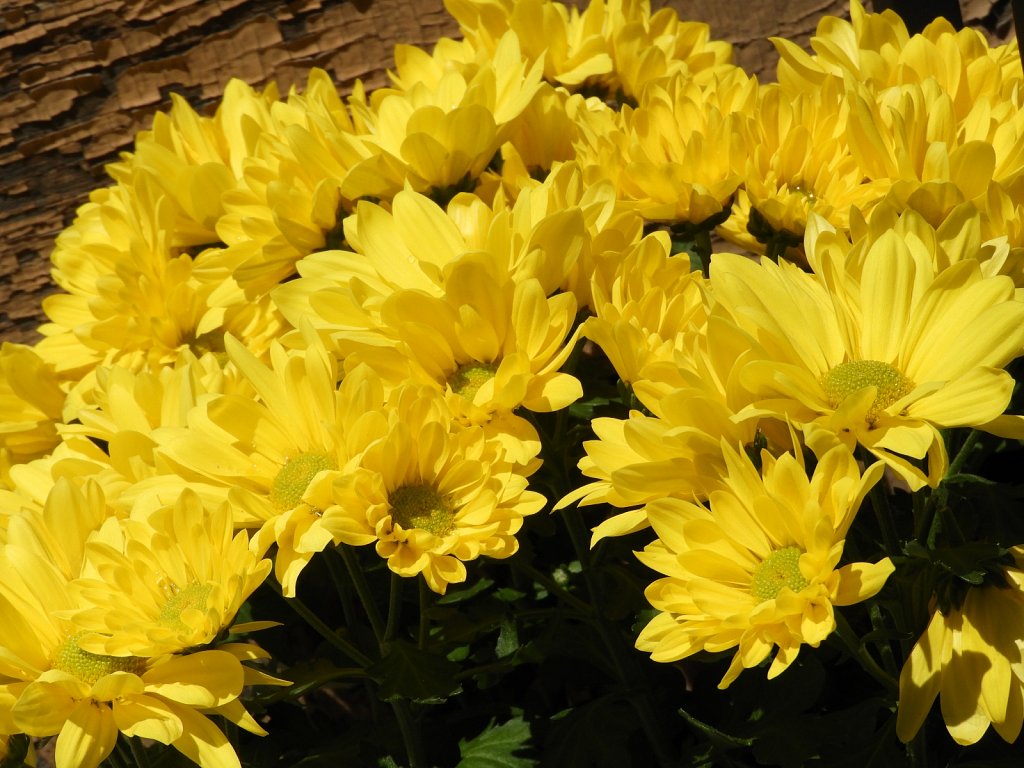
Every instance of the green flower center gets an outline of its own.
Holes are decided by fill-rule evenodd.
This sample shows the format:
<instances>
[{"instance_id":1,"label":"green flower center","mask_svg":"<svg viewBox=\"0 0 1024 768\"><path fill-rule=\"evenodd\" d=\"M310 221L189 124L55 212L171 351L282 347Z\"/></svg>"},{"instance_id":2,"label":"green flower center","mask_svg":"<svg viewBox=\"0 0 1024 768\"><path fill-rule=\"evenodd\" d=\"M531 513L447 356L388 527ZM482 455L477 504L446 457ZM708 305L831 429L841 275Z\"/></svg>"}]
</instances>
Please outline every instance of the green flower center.
<instances>
[{"instance_id":1,"label":"green flower center","mask_svg":"<svg viewBox=\"0 0 1024 768\"><path fill-rule=\"evenodd\" d=\"M80 632L67 638L57 650L52 661L52 668L60 670L74 676L90 686L103 677L114 672L121 671L142 675L146 668L146 659L132 656L118 657L95 654L82 650L77 641L86 633Z\"/></svg>"},{"instance_id":2,"label":"green flower center","mask_svg":"<svg viewBox=\"0 0 1024 768\"><path fill-rule=\"evenodd\" d=\"M753 596L762 602L776 598L783 587L787 587L794 592L798 592L810 584L800 571L799 562L802 551L796 547L785 547L774 552L754 569L750 591Z\"/></svg>"},{"instance_id":3,"label":"green flower center","mask_svg":"<svg viewBox=\"0 0 1024 768\"><path fill-rule=\"evenodd\" d=\"M448 378L447 383L455 393L470 400L472 400L481 387L494 376L498 365L486 363L474 362L462 365Z\"/></svg>"},{"instance_id":4,"label":"green flower center","mask_svg":"<svg viewBox=\"0 0 1024 768\"><path fill-rule=\"evenodd\" d=\"M274 479L270 493L270 499L275 508L282 511L292 509L299 504L310 482L319 472L336 468L336 463L333 457L326 454L302 454L287 460Z\"/></svg>"},{"instance_id":5,"label":"green flower center","mask_svg":"<svg viewBox=\"0 0 1024 768\"><path fill-rule=\"evenodd\" d=\"M439 537L449 534L454 526L454 508L450 500L438 493L433 487L426 485L404 485L391 492L388 499L391 509L392 518L406 530L417 528L425 530Z\"/></svg>"},{"instance_id":6,"label":"green flower center","mask_svg":"<svg viewBox=\"0 0 1024 768\"><path fill-rule=\"evenodd\" d=\"M194 609L205 613L208 601L213 588L213 584L202 584L194 581L182 590L173 584L168 584L164 590L169 596L161 611L158 620L161 625L179 632L190 632L193 628L183 622L181 618L182 612L188 609Z\"/></svg>"},{"instance_id":7,"label":"green flower center","mask_svg":"<svg viewBox=\"0 0 1024 768\"><path fill-rule=\"evenodd\" d=\"M867 413L867 420L873 423L878 413L914 390L914 383L889 364L874 360L858 360L844 363L834 367L822 377L822 382L829 405L836 409L847 397L856 393L869 386L876 386L876 396Z\"/></svg>"}]
</instances>

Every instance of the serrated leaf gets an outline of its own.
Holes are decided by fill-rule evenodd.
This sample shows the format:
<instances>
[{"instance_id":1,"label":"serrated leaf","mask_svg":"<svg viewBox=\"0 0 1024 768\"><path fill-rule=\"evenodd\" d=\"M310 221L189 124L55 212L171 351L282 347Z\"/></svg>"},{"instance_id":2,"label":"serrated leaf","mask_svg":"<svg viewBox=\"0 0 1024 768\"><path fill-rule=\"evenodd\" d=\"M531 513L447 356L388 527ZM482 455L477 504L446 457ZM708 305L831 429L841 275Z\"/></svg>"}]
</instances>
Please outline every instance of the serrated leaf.
<instances>
[{"instance_id":1,"label":"serrated leaf","mask_svg":"<svg viewBox=\"0 0 1024 768\"><path fill-rule=\"evenodd\" d=\"M402 698L420 701L436 701L455 693L459 688L456 678L460 666L444 657L426 652L405 641L391 641L383 648L383 659L367 671L379 682L379 697L383 700Z\"/></svg>"},{"instance_id":2,"label":"serrated leaf","mask_svg":"<svg viewBox=\"0 0 1024 768\"><path fill-rule=\"evenodd\" d=\"M499 659L503 659L515 653L520 646L516 625L513 621L506 619L501 625L495 648L495 654Z\"/></svg>"},{"instance_id":3,"label":"serrated leaf","mask_svg":"<svg viewBox=\"0 0 1024 768\"><path fill-rule=\"evenodd\" d=\"M534 759L517 756L515 753L527 748L530 737L530 726L522 718L516 717L501 725L496 726L492 723L480 734L469 741L459 740L459 746L461 759L455 768L531 768L538 764Z\"/></svg>"}]
</instances>

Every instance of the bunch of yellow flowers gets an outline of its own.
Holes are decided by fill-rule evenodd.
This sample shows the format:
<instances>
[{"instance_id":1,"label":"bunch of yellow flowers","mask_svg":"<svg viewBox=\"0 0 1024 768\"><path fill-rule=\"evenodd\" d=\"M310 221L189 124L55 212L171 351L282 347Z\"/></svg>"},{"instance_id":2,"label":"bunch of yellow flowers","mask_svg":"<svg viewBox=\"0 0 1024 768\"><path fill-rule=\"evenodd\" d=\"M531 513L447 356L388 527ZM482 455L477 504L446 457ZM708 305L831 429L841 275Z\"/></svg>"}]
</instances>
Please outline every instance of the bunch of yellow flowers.
<instances>
[{"instance_id":1,"label":"bunch of yellow flowers","mask_svg":"<svg viewBox=\"0 0 1024 768\"><path fill-rule=\"evenodd\" d=\"M711 39L709 28L638 0L594 0L582 11L551 0L448 0L464 39L397 48L390 87L341 95L323 70L286 95L232 81L213 116L199 115L179 97L109 170L114 185L95 191L56 243L42 342L0 348L0 734L56 738L56 768L143 759L158 741L205 768L242 764L219 720L260 735L267 731L242 703L255 686L288 686L292 675L246 634L276 626L250 610L257 589L277 592L392 705L409 768L430 765L409 693L394 694L377 666L407 641L421 656L445 631L430 626L441 607L494 583L488 560L522 561L552 512L589 518L595 553L622 536L638 551L629 566L647 586L630 641L660 663L726 652L722 689L759 665L774 679L811 649L836 639L894 705L893 732L920 759L921 730L938 696L944 725L957 744L976 744L990 728L1011 744L1024 723L1024 529L1001 516L981 520L965 487L982 484L982 460L1020 447L1024 425L1015 400L1014 362L1024 354L1024 75L1016 43L991 48L980 34L938 20L912 37L895 13L870 14L853 0L850 20L823 18L809 52L778 38L778 82L762 84L731 63L730 45ZM363 609L368 635L329 626L298 597L328 575ZM545 598L600 612L601 594L568 584L558 562L517 570ZM367 580L378 564L392 582L386 618L375 605ZM403 579L420 583L417 619L402 636ZM662 765L680 765L665 746L653 748ZM870 612L869 640L852 627Z\"/></svg>"}]
</instances>

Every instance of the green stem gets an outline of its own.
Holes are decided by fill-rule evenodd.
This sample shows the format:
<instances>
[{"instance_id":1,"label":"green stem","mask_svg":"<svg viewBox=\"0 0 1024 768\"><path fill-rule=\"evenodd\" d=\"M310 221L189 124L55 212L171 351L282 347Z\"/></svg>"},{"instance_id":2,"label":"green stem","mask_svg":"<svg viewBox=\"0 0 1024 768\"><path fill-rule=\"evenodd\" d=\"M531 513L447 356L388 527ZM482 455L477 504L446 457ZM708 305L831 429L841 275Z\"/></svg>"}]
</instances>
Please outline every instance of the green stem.
<instances>
[{"instance_id":1,"label":"green stem","mask_svg":"<svg viewBox=\"0 0 1024 768\"><path fill-rule=\"evenodd\" d=\"M894 556L901 554L899 547L898 537L892 517L892 511L889 504L888 495L883 482L879 481L869 490L869 497L881 532L884 548L887 555Z\"/></svg>"},{"instance_id":2,"label":"green stem","mask_svg":"<svg viewBox=\"0 0 1024 768\"><path fill-rule=\"evenodd\" d=\"M899 671L895 656L890 642L882 640L877 643L885 670L891 678L898 679ZM873 631L878 631L884 628L884 619L882 615L881 608L876 602L871 602L869 611ZM897 631L905 623L903 619L904 608L902 603L899 607L900 616L896 617Z\"/></svg>"},{"instance_id":3,"label":"green stem","mask_svg":"<svg viewBox=\"0 0 1024 768\"><path fill-rule=\"evenodd\" d=\"M898 695L898 683L896 679L882 668L862 643L846 619L839 611L834 612L836 622L836 628L834 633L846 648L852 657L856 659L863 669L880 683L888 693L894 696Z\"/></svg>"},{"instance_id":4,"label":"green stem","mask_svg":"<svg viewBox=\"0 0 1024 768\"><path fill-rule=\"evenodd\" d=\"M342 544L334 549L339 553L345 564L352 582L378 644L382 644L384 639L384 623L370 590L369 585L352 549L347 545Z\"/></svg>"},{"instance_id":5,"label":"green stem","mask_svg":"<svg viewBox=\"0 0 1024 768\"><path fill-rule=\"evenodd\" d=\"M598 613L594 621L621 685L628 687L627 698L636 713L661 768L670 768L678 762L673 758L671 745L658 725L660 721L648 697L650 691L645 687L637 689L636 682L643 676L636 670L635 659L630 655L624 654L621 645L621 637L613 637L606 620ZM579 509L574 507L562 511L561 516L564 521L578 559L582 567L582 572L592 606L596 606L596 590L590 568L591 554L586 531Z\"/></svg>"},{"instance_id":6,"label":"green stem","mask_svg":"<svg viewBox=\"0 0 1024 768\"><path fill-rule=\"evenodd\" d=\"M512 567L520 571L529 578L545 587L550 593L573 608L588 615L592 615L595 611L592 605L574 596L559 584L550 576L542 572L530 563L521 561L517 558L512 558L509 562Z\"/></svg>"},{"instance_id":7,"label":"green stem","mask_svg":"<svg viewBox=\"0 0 1024 768\"><path fill-rule=\"evenodd\" d=\"M429 627L428 612L430 596L425 580L419 578L418 581L419 622L417 636L417 646L420 651L424 650L427 641L429 637Z\"/></svg>"},{"instance_id":8,"label":"green stem","mask_svg":"<svg viewBox=\"0 0 1024 768\"><path fill-rule=\"evenodd\" d=\"M137 737L130 737L128 740L132 756L136 764L137 768L149 768L150 762L145 748Z\"/></svg>"},{"instance_id":9,"label":"green stem","mask_svg":"<svg viewBox=\"0 0 1024 768\"><path fill-rule=\"evenodd\" d=\"M387 642L393 639L397 626L401 612L401 601L404 578L393 571L391 574L389 600L387 618L383 636L383 642Z\"/></svg>"},{"instance_id":10,"label":"green stem","mask_svg":"<svg viewBox=\"0 0 1024 768\"><path fill-rule=\"evenodd\" d=\"M124 757L119 750L120 745L118 741L103 763L111 768L131 768L131 766L126 762Z\"/></svg>"},{"instance_id":11,"label":"green stem","mask_svg":"<svg viewBox=\"0 0 1024 768\"><path fill-rule=\"evenodd\" d=\"M983 434L980 430L973 429L969 434L947 470L947 477L951 477L961 473Z\"/></svg>"},{"instance_id":12,"label":"green stem","mask_svg":"<svg viewBox=\"0 0 1024 768\"><path fill-rule=\"evenodd\" d=\"M307 606L297 597L284 597L279 584L272 579L268 579L266 583L308 624L330 644L343 653L362 667L368 667L373 663L371 659L350 643L340 636L325 623Z\"/></svg>"},{"instance_id":13,"label":"green stem","mask_svg":"<svg viewBox=\"0 0 1024 768\"><path fill-rule=\"evenodd\" d=\"M389 635L394 629L392 616L397 614L397 609L393 609L394 601L400 599L400 589L392 582L392 592L389 601L389 614L388 627L384 624L364 574L352 549L346 545L341 545L335 549L344 561L355 590L376 638L382 655L386 652ZM397 698L389 701L401 734L410 768L427 768L427 764L423 756L422 745L419 730L414 724L409 701L403 698ZM392 577L402 579L396 573Z\"/></svg>"},{"instance_id":14,"label":"green stem","mask_svg":"<svg viewBox=\"0 0 1024 768\"><path fill-rule=\"evenodd\" d=\"M423 755L419 731L414 725L408 701L402 698L392 700L391 704L400 730L410 768L427 768L427 763Z\"/></svg>"}]
</instances>

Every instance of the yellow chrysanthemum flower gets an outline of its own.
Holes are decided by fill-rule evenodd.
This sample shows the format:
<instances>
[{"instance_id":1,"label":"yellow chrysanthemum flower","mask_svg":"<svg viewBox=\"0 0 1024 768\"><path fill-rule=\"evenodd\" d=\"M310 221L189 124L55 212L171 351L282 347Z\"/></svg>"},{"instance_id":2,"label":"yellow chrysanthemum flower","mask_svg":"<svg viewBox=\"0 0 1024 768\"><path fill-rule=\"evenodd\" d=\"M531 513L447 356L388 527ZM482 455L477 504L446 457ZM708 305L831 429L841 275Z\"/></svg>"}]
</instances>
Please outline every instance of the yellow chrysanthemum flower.
<instances>
[{"instance_id":1,"label":"yellow chrysanthemum flower","mask_svg":"<svg viewBox=\"0 0 1024 768\"><path fill-rule=\"evenodd\" d=\"M175 244L173 209L163 203L168 199L148 174L137 173L131 186L121 185L94 193L92 200L80 208L75 222L59 236L52 256L55 281L68 292L48 296L43 307L50 321L39 329L45 337L35 349L62 376L81 377L97 365L137 351L145 352L148 365L156 366L173 361L182 346L198 352L219 350L221 334L232 331L260 353L279 331L282 322L268 302L248 303L240 290L221 275L203 273L217 248L208 248L194 255ZM217 292L231 297L214 303L211 296Z\"/></svg>"},{"instance_id":2,"label":"yellow chrysanthemum flower","mask_svg":"<svg viewBox=\"0 0 1024 768\"><path fill-rule=\"evenodd\" d=\"M271 366L264 365L230 336L225 341L231 360L256 391L256 398L230 393L206 399L190 413L188 430L169 434L158 450L161 457L189 477L199 476L211 490L219 489L217 501L230 501L235 525L261 528L254 536L254 547L263 554L276 542L275 573L287 596L294 595L296 580L316 549L302 543L307 536L323 542L322 522L318 509L305 500L308 484L318 473L343 468L352 454L376 435L357 426L365 409L384 396L358 376L346 378L338 389L335 360L315 343L303 352L288 353L276 343L271 349Z\"/></svg>"},{"instance_id":3,"label":"yellow chrysanthemum flower","mask_svg":"<svg viewBox=\"0 0 1024 768\"><path fill-rule=\"evenodd\" d=\"M51 451L59 441L56 425L61 419L66 395L60 380L51 367L30 347L5 343L0 348L0 484L7 483L10 466L37 458Z\"/></svg>"},{"instance_id":4,"label":"yellow chrysanthemum flower","mask_svg":"<svg viewBox=\"0 0 1024 768\"><path fill-rule=\"evenodd\" d=\"M511 32L504 36L491 57L471 67L460 67L458 62L434 61L422 51L417 57L407 45L396 50L397 80L403 88L374 90L366 112L359 116L367 123L369 132L362 137L371 154L351 167L341 186L341 195L351 200L367 197L388 200L407 186L445 203L459 191L473 191L478 179L505 140L512 124L531 101L540 85L540 64L527 68L521 57L518 38ZM416 76L405 74L411 67Z\"/></svg>"},{"instance_id":5,"label":"yellow chrysanthemum flower","mask_svg":"<svg viewBox=\"0 0 1024 768\"><path fill-rule=\"evenodd\" d=\"M977 261L967 258L939 270L925 241L890 232L843 255L840 248L824 248L817 254L814 233L808 236L805 249L818 277L788 264L757 263L730 253L717 254L712 266L711 288L717 309L729 317L725 322L747 335L751 356L738 375L752 402L749 413L788 419L803 429L809 442L839 440L852 449L858 443L897 472L914 489L939 483L948 464L939 427L968 426L983 428L1004 414L1013 388L1013 378L1002 368L1024 350L1024 304L1017 299L1013 282L1004 276L985 277ZM709 328L709 349L715 350L714 330ZM924 471L914 462L927 458Z\"/></svg>"},{"instance_id":6,"label":"yellow chrysanthemum flower","mask_svg":"<svg viewBox=\"0 0 1024 768\"><path fill-rule=\"evenodd\" d=\"M950 734L957 743L967 745L978 742L991 725L1006 742L1013 743L1019 737L1024 719L1024 655L1021 648L1024 635L1024 547L1018 546L1010 550L1014 563L1002 570L1003 583L968 587L960 605L934 611L927 627L914 646L901 672L896 730L900 740L910 741L922 726L936 698L940 697L941 713Z\"/></svg>"},{"instance_id":7,"label":"yellow chrysanthemum flower","mask_svg":"<svg viewBox=\"0 0 1024 768\"><path fill-rule=\"evenodd\" d=\"M355 546L373 543L392 571L408 578L421 573L431 590L444 594L448 585L466 580L465 562L481 556L506 559L518 550L517 534L525 516L538 512L546 502L541 494L527 490L527 476L540 464L532 461L528 467L507 460L501 439L489 437L481 427L466 427L454 420L441 398L432 390L409 386L395 391L384 406L376 409L381 436L342 472L320 474L313 479L306 498L322 512L322 527L338 541Z\"/></svg>"},{"instance_id":8,"label":"yellow chrysanthemum flower","mask_svg":"<svg viewBox=\"0 0 1024 768\"><path fill-rule=\"evenodd\" d=\"M701 226L726 210L741 180L742 134L753 113L757 90L756 80L738 72L714 80L702 87L682 77L648 87L637 109L624 109L616 127L606 128L586 123L581 124L581 139L577 145L577 158L590 182L609 178L615 185L620 198L650 222Z\"/></svg>"},{"instance_id":9,"label":"yellow chrysanthemum flower","mask_svg":"<svg viewBox=\"0 0 1024 768\"><path fill-rule=\"evenodd\" d=\"M446 8L460 23L461 32L479 48L488 52L508 29L514 30L522 41L524 58L530 63L543 61L545 80L573 91L593 92L612 100L636 100L647 84L681 73L689 77L704 78L731 67L732 46L724 41L710 40L710 27L700 22L680 20L674 9L663 8L652 14L647 0L618 0L589 2L583 11L562 3L541 0L446 0Z\"/></svg>"},{"instance_id":10,"label":"yellow chrysanthemum flower","mask_svg":"<svg viewBox=\"0 0 1024 768\"><path fill-rule=\"evenodd\" d=\"M578 205L557 211L545 188L519 198L514 208L493 210L470 194L454 199L447 212L425 196L408 190L396 195L390 212L375 204L360 202L354 215L345 220L345 235L351 251L328 251L312 254L297 264L302 277L278 287L272 296L284 315L299 328L308 323L330 340L343 341L350 332L377 328L383 303L398 290L414 290L440 299L444 294L445 274L461 259L483 261L499 282L538 280L545 296L568 284L570 273L590 244L584 213ZM592 208L604 206L599 198Z\"/></svg>"},{"instance_id":11,"label":"yellow chrysanthemum flower","mask_svg":"<svg viewBox=\"0 0 1024 768\"><path fill-rule=\"evenodd\" d=\"M375 329L336 340L347 369L364 363L378 373L390 387L413 381L429 385L445 396L454 411L471 423L486 424L495 413L509 413L521 406L533 411L548 412L566 407L582 395L582 386L572 375L558 371L574 349L576 338L573 328L576 312L576 298L568 292L546 297L538 279L516 282L496 276L489 263L466 260L454 264L444 279L444 297L435 298L412 290L398 291L387 298L380 309L381 324Z\"/></svg>"},{"instance_id":12,"label":"yellow chrysanthemum flower","mask_svg":"<svg viewBox=\"0 0 1024 768\"><path fill-rule=\"evenodd\" d=\"M270 572L271 562L250 550L248 535L243 531L234 536L232 516L226 504L207 513L198 495L186 489L174 505L151 513L143 520L111 520L87 541L85 555L91 572L72 583L82 607L70 619L85 632L76 641L81 651L108 656L154 656L211 644L230 624L242 604ZM250 625L231 628L235 633L255 628Z\"/></svg>"},{"instance_id":13,"label":"yellow chrysanthemum flower","mask_svg":"<svg viewBox=\"0 0 1024 768\"><path fill-rule=\"evenodd\" d=\"M645 596L660 613L641 631L635 645L661 663L678 660L703 650L715 652L737 649L718 687L725 688L744 670L761 664L777 648L767 677L776 677L795 660L802 644L817 647L835 628L834 606L852 605L876 594L894 568L887 557L877 563L852 563L840 567L846 534L866 493L882 474L882 463L875 463L862 476L850 451L838 446L822 456L810 479L800 461L788 453L777 459L762 451L760 474L747 457L723 442L722 448L727 469L723 489L711 493L709 508L678 499L666 499L649 504L647 514L659 538L638 555L643 562L666 576L649 586Z\"/></svg>"},{"instance_id":14,"label":"yellow chrysanthemum flower","mask_svg":"<svg viewBox=\"0 0 1024 768\"><path fill-rule=\"evenodd\" d=\"M945 18L937 18L920 33L910 36L901 18L892 10L868 14L859 0L850 0L850 20L824 15L810 43L814 54L809 54L794 42L783 38L772 38L779 53L778 80L786 90L793 92L818 88L829 76L864 85L877 93L890 87L935 78L944 92L951 94L958 115L968 114L979 95L992 92L1003 102L1019 104L1022 75L1016 41L992 48L978 30L970 28L955 30Z\"/></svg>"},{"instance_id":15,"label":"yellow chrysanthemum flower","mask_svg":"<svg viewBox=\"0 0 1024 768\"><path fill-rule=\"evenodd\" d=\"M682 386L684 378L676 362L676 353L690 348L695 337L704 331L707 319L703 274L692 270L686 255L670 256L670 243L665 233L654 233L623 254L606 252L599 257L591 282L595 314L583 323L583 334L598 345L611 362L621 381L631 385L646 380L656 380L667 387Z\"/></svg>"},{"instance_id":16,"label":"yellow chrysanthemum flower","mask_svg":"<svg viewBox=\"0 0 1024 768\"><path fill-rule=\"evenodd\" d=\"M237 186L223 195L224 215L216 222L217 235L228 246L211 257L206 269L232 276L250 297L261 296L295 273L295 261L316 250L338 247L342 239L341 222L353 207L353 200L341 195L341 186L351 167L373 155L361 137L370 129L352 112L365 96L359 83L346 106L339 96L337 87L324 70L312 69L302 92L292 89L286 100L270 102L236 80L229 83L221 108L234 113L246 106L260 114L248 123L252 152L248 155ZM219 292L214 299L223 300Z\"/></svg>"},{"instance_id":17,"label":"yellow chrysanthemum flower","mask_svg":"<svg viewBox=\"0 0 1024 768\"><path fill-rule=\"evenodd\" d=\"M83 633L68 617L81 607L69 582L87 568L84 558L87 533L97 522L96 510L104 504L94 485L83 493L64 481L54 486L55 503L59 503L59 514L45 519L26 511L9 521L7 541L0 553L0 602L5 618L0 635L0 727L11 733L25 733L34 737L56 736L55 760L57 768L96 768L111 751L119 732L169 744L204 768L239 768L239 761L228 739L206 715L218 715L254 733L264 733L238 700L245 685L282 683L240 662L267 657L261 649L252 644L228 644L186 655L112 656L90 653L79 646Z\"/></svg>"},{"instance_id":18,"label":"yellow chrysanthemum flower","mask_svg":"<svg viewBox=\"0 0 1024 768\"><path fill-rule=\"evenodd\" d=\"M784 93L776 83L761 87L758 93L757 120L751 123L746 139L748 147L744 184L749 212L743 219L728 222L718 229L719 234L744 246L752 234L761 244L760 250L775 258L785 255L788 248L801 251L808 214L813 211L840 229L848 229L851 205L865 212L889 188L885 181L866 182L863 171L846 144L846 107L843 95L835 81L828 81L829 87L794 96ZM729 235L738 225L744 228L734 238ZM788 257L802 262L802 255L794 254Z\"/></svg>"}]
</instances>

